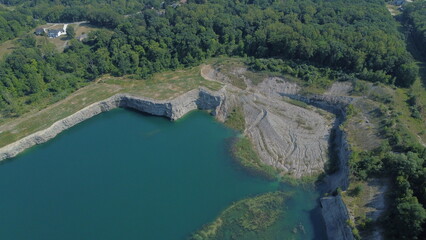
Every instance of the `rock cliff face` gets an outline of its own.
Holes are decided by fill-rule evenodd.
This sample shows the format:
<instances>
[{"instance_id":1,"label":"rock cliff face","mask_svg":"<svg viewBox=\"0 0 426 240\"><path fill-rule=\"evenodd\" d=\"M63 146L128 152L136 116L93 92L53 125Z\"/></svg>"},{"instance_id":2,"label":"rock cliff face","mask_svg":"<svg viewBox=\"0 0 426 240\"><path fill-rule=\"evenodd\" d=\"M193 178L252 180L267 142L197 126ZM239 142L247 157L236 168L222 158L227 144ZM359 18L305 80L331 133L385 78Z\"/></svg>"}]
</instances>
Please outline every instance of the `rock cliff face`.
<instances>
[{"instance_id":1,"label":"rock cliff face","mask_svg":"<svg viewBox=\"0 0 426 240\"><path fill-rule=\"evenodd\" d=\"M0 161L14 157L26 149L38 144L43 143L53 138L60 133L65 130L100 113L108 111L118 107L134 109L146 113L154 115L167 117L173 120L178 119L190 111L197 109L206 110L212 110L212 114L216 115L220 108L224 99L223 89L217 92L211 92L203 88L190 91L170 101L160 101L132 96L127 94L118 94L99 102L94 103L67 117L54 123L48 128L32 134L18 141L8 145L0 149Z\"/></svg>"},{"instance_id":2,"label":"rock cliff face","mask_svg":"<svg viewBox=\"0 0 426 240\"><path fill-rule=\"evenodd\" d=\"M337 152L339 170L331 175L327 175L325 179L327 187L326 191L329 192L336 190L339 186L343 190L347 189L349 185L349 168L348 163L350 155L349 145L348 145L345 132L340 129L340 125L345 121L346 117L345 109L347 105L357 100L357 98L341 96L319 95L315 95L308 97L298 95L282 94L284 96L301 101L333 113L337 116L333 125L333 129L335 133L333 141Z\"/></svg>"},{"instance_id":3,"label":"rock cliff face","mask_svg":"<svg viewBox=\"0 0 426 240\"><path fill-rule=\"evenodd\" d=\"M322 211L327 228L327 234L329 240L353 240L354 238L350 228L346 221L349 217L347 209L340 196L334 197L327 197L321 198Z\"/></svg>"},{"instance_id":4,"label":"rock cliff face","mask_svg":"<svg viewBox=\"0 0 426 240\"><path fill-rule=\"evenodd\" d=\"M325 187L325 192L332 192L339 188L346 190L349 185L349 168L348 163L350 155L350 149L347 141L345 132L340 129L340 125L345 121L346 117L345 109L347 105L352 103L358 99L355 98L342 96L322 95L315 95L308 97L304 97L299 95L285 94L281 94L283 95L323 109L330 112L334 113L336 117L333 128L334 132L334 139L331 139L334 143L337 153L339 168L335 173L326 176L324 180L326 182ZM346 206L340 196L321 197L322 213L325 221L328 238L331 240L350 240L354 239L351 228L348 226L347 222L350 218Z\"/></svg>"}]
</instances>

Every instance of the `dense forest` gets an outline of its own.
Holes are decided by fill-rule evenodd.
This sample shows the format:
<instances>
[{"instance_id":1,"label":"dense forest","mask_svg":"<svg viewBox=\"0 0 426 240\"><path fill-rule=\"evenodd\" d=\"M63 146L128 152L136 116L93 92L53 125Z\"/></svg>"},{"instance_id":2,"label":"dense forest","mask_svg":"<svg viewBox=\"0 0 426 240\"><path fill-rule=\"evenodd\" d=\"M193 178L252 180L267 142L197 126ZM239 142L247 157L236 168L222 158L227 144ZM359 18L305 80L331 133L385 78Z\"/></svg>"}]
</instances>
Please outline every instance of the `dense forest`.
<instances>
[{"instance_id":1,"label":"dense forest","mask_svg":"<svg viewBox=\"0 0 426 240\"><path fill-rule=\"evenodd\" d=\"M71 91L105 73L110 73L118 76L129 75L139 78L145 77L155 72L198 64L205 59L217 55L244 56L252 56L258 58L273 58L293 60L316 66L329 68L371 81L376 81L408 87L415 80L418 70L411 57L405 48L404 42L397 30L395 22L385 9L381 0L358 1L341 0L333 1L316 0L290 1L267 0L251 1L228 1L222 0L198 1L190 1L186 4L174 4L170 2L150 1L41 1L0 1L9 6L14 5L13 15L17 13L27 14L28 22L38 18L47 21L62 22L86 20L95 25L113 30L113 34L102 30L91 33L89 39L83 44L73 41L63 54L57 54L48 43L37 43L30 35L22 41L22 46L6 58L1 64L0 106L4 109L3 113L11 116L19 114L21 104L27 104L49 95L62 96ZM16 100L25 97L25 102Z\"/></svg>"},{"instance_id":2,"label":"dense forest","mask_svg":"<svg viewBox=\"0 0 426 240\"><path fill-rule=\"evenodd\" d=\"M138 35L160 29L162 33L156 33L157 37L145 36L148 40L153 40L159 44L166 43L168 54L172 56L177 53L178 60L184 64L196 62L208 56L221 54L238 55L246 55L258 57L273 57L302 60L351 72L368 72L370 76L368 80L395 83L400 86L408 86L414 81L417 70L405 48L394 22L384 7L382 0L360 1L339 0L335 1L312 0L294 1L261 0L255 1L235 1L215 0L207 1L197 0L187 1L200 4L187 4L176 7L172 1L62 1L41 1L5 1L9 4L21 4L23 9L31 11L34 18L52 22L64 22L88 20L93 24L113 29L124 24ZM194 41L195 45L186 51L187 45L180 51L180 43L173 38L182 34L181 27L195 35L187 41ZM131 18L125 19L122 14L130 14ZM146 39L140 39L137 45ZM165 38L172 38L172 43ZM170 63L163 63L166 67Z\"/></svg>"},{"instance_id":3,"label":"dense forest","mask_svg":"<svg viewBox=\"0 0 426 240\"><path fill-rule=\"evenodd\" d=\"M408 4L404 11L403 17L412 27L412 34L417 47L422 53L425 58L426 56L426 0L418 0L418 1Z\"/></svg>"},{"instance_id":4,"label":"dense forest","mask_svg":"<svg viewBox=\"0 0 426 240\"><path fill-rule=\"evenodd\" d=\"M398 31L396 23L384 6L384 0L298 0L189 0L179 4L174 1L146 0L123 0L119 1L91 0L36 0L0 0L4 7L0 7L0 42L20 36L19 46L0 62L0 115L7 117L20 116L25 108L46 99L59 100L103 74L108 74L143 79L156 72L197 65L207 58L223 55L249 57L253 69L278 71L292 74L306 81L321 81L325 77L332 80L360 79L405 87L410 86L418 76L418 69L406 48L403 37ZM426 181L425 165L426 151L415 143L408 143L397 127L391 110L385 110L380 114L389 115L383 125L383 131L391 140L373 153L355 153L351 162L354 174L361 179L377 175L392 176L395 186L393 209L388 218L390 233L397 239L414 239L424 236ZM69 22L88 21L101 29L91 32L83 43L73 39L63 53L59 53L46 39L38 40L32 35L24 35L39 22ZM426 46L425 38L426 24L425 1L420 1L408 8L405 15L414 27L418 46Z\"/></svg>"},{"instance_id":5,"label":"dense forest","mask_svg":"<svg viewBox=\"0 0 426 240\"><path fill-rule=\"evenodd\" d=\"M7 40L13 39L27 32L32 28L36 26L34 19L29 15L18 12L8 10L0 6L0 43L1 43Z\"/></svg>"}]
</instances>

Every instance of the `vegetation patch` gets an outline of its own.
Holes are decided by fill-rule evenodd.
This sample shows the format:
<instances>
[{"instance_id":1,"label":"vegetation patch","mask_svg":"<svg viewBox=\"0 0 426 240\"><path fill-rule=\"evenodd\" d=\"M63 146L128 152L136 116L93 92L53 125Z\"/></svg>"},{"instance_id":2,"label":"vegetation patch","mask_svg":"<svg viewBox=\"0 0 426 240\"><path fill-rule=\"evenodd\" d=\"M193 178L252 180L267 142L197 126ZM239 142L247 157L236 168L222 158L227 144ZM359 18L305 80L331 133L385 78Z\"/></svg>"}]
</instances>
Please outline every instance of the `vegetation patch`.
<instances>
[{"instance_id":1,"label":"vegetation patch","mask_svg":"<svg viewBox=\"0 0 426 240\"><path fill-rule=\"evenodd\" d=\"M268 179L272 180L277 178L279 171L275 168L271 166L265 164L261 161L250 140L250 139L244 136L244 137L237 138L233 144L232 151L235 158L241 166L247 170L251 173L255 175L259 175Z\"/></svg>"},{"instance_id":2,"label":"vegetation patch","mask_svg":"<svg viewBox=\"0 0 426 240\"><path fill-rule=\"evenodd\" d=\"M9 40L0 44L0 59L1 59L6 55L12 52L16 47L16 45L13 40Z\"/></svg>"},{"instance_id":3,"label":"vegetation patch","mask_svg":"<svg viewBox=\"0 0 426 240\"><path fill-rule=\"evenodd\" d=\"M285 101L296 106L301 107L307 109L309 108L309 105L306 103L302 101L288 98L286 97L283 98L284 100Z\"/></svg>"},{"instance_id":4,"label":"vegetation patch","mask_svg":"<svg viewBox=\"0 0 426 240\"><path fill-rule=\"evenodd\" d=\"M230 58L222 57L220 58L216 58L215 57L213 66L216 69L225 76L227 77L226 81L227 81L234 86L243 90L247 89L247 83L246 85L245 78L246 78L244 74L246 67L241 59L237 58Z\"/></svg>"},{"instance_id":5,"label":"vegetation patch","mask_svg":"<svg viewBox=\"0 0 426 240\"><path fill-rule=\"evenodd\" d=\"M412 26L412 36L413 40L417 47L420 51L426 58L426 24L425 26L426 18L426 1L422 0L418 0L412 3L411 3L404 7L405 9L403 13L403 19L407 22Z\"/></svg>"},{"instance_id":6,"label":"vegetation patch","mask_svg":"<svg viewBox=\"0 0 426 240\"><path fill-rule=\"evenodd\" d=\"M380 109L381 104L367 99L360 99L346 110L348 115L346 120L343 124L343 129L347 134L347 138L351 144L351 148L356 149L372 150L375 148L379 147L383 139L383 137L380 132L380 123L384 117Z\"/></svg>"},{"instance_id":7,"label":"vegetation patch","mask_svg":"<svg viewBox=\"0 0 426 240\"><path fill-rule=\"evenodd\" d=\"M281 74L273 73L267 71L263 71L259 72L259 71L254 72L256 71L246 70L248 71L244 72L244 76L246 76L249 80L250 78L251 83L256 86L265 80L266 78L271 77L279 77L283 76Z\"/></svg>"},{"instance_id":8,"label":"vegetation patch","mask_svg":"<svg viewBox=\"0 0 426 240\"><path fill-rule=\"evenodd\" d=\"M190 237L190 240L210 240L237 239L241 240L250 239L264 239L268 229L282 218L284 217L284 203L290 194L279 191L261 195L251 198L244 199L233 204L221 213L215 221L205 226Z\"/></svg>"},{"instance_id":9,"label":"vegetation patch","mask_svg":"<svg viewBox=\"0 0 426 240\"><path fill-rule=\"evenodd\" d=\"M245 120L243 111L242 107L241 107L235 106L237 107L232 108L225 121L225 125L229 127L239 131L242 132L245 130Z\"/></svg>"},{"instance_id":10,"label":"vegetation patch","mask_svg":"<svg viewBox=\"0 0 426 240\"><path fill-rule=\"evenodd\" d=\"M348 208L355 221L353 222L351 227L356 234L357 232L357 237L367 237L373 228L374 225L378 225L379 223L374 221L370 216L369 213L379 210L380 211L384 211L381 209L376 209L374 205L380 206L384 203L376 203L372 204L372 201L378 200L376 199L377 194L384 194L383 191L387 190L388 180L384 179L371 179L367 181L352 180L350 187L346 191L341 193L342 198L345 204Z\"/></svg>"}]
</instances>

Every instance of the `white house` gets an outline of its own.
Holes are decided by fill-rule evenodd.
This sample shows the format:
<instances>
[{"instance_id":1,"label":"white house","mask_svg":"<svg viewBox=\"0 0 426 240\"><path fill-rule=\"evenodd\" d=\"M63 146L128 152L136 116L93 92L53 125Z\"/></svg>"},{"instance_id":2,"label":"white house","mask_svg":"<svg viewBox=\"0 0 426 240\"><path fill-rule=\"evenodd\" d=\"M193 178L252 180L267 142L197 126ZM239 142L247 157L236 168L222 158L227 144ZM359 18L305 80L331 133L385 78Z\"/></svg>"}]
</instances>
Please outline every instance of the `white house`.
<instances>
[{"instance_id":1,"label":"white house","mask_svg":"<svg viewBox=\"0 0 426 240\"><path fill-rule=\"evenodd\" d=\"M66 29L68 25L69 24L64 24L63 29L54 29L48 30L48 33L47 34L49 38L56 38L63 35L66 35Z\"/></svg>"}]
</instances>

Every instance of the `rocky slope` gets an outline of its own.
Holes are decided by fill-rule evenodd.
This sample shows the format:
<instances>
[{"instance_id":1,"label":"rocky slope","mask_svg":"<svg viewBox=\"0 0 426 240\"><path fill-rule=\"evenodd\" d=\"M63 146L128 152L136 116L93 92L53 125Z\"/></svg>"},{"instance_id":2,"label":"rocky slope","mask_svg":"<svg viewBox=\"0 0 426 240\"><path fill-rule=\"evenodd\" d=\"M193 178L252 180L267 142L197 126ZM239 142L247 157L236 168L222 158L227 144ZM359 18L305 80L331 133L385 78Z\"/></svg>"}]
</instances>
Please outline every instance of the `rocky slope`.
<instances>
[{"instance_id":1,"label":"rocky slope","mask_svg":"<svg viewBox=\"0 0 426 240\"><path fill-rule=\"evenodd\" d=\"M197 109L206 110L212 110L212 114L216 114L220 107L224 99L223 90L216 92L211 92L205 89L195 89L180 96L170 101L160 101L132 96L127 94L118 94L99 102L94 103L67 117L54 123L48 128L32 134L18 141L8 145L0 149L0 161L13 157L26 149L38 144L43 143L53 138L60 133L65 130L100 113L119 107L129 108L154 115L167 117L172 120L176 120L190 111Z\"/></svg>"},{"instance_id":2,"label":"rocky slope","mask_svg":"<svg viewBox=\"0 0 426 240\"><path fill-rule=\"evenodd\" d=\"M349 186L349 172L348 161L350 153L345 133L339 127L345 119L345 107L358 99L344 96L351 89L347 84L337 83L324 95L303 96L299 94L300 88L297 84L288 82L278 77L265 77L258 85L254 85L250 78L245 75L246 69L240 68L236 71L231 72L231 76L210 66L203 68L202 75L207 79L219 81L227 85L228 91L232 93L224 104L224 109L231 109L233 104L243 106L246 127L244 134L250 137L263 162L281 169L289 175L298 178L324 172L325 165L329 158L329 150L337 150L338 170L325 178L325 192L335 191L338 187L344 190ZM321 198L323 214L329 239L349 240L354 239L351 230L346 223L349 218L347 209L340 196ZM236 81L236 77L241 79L247 87L243 89L232 87L231 83ZM307 105L295 103L287 100L294 100L302 102ZM331 131L334 131L334 139L330 138ZM333 144L335 149L329 149Z\"/></svg>"},{"instance_id":3,"label":"rocky slope","mask_svg":"<svg viewBox=\"0 0 426 240\"><path fill-rule=\"evenodd\" d=\"M243 110L246 124L245 135L249 137L263 162L282 170L286 174L296 178L320 174L323 170L328 158L328 141L333 122L324 111L310 107L297 106L288 102L289 98L284 98L283 95L295 95L301 89L296 84L285 81L281 78L275 77L268 77L256 86L248 77L244 76L245 68L239 68L233 71L234 76L227 76L212 67L205 67L202 72L203 76L208 79L219 81L226 84L227 92L227 100L224 104L222 113L226 113L235 106L241 106ZM240 77L247 89L236 88L230 84L230 78Z\"/></svg>"}]
</instances>

